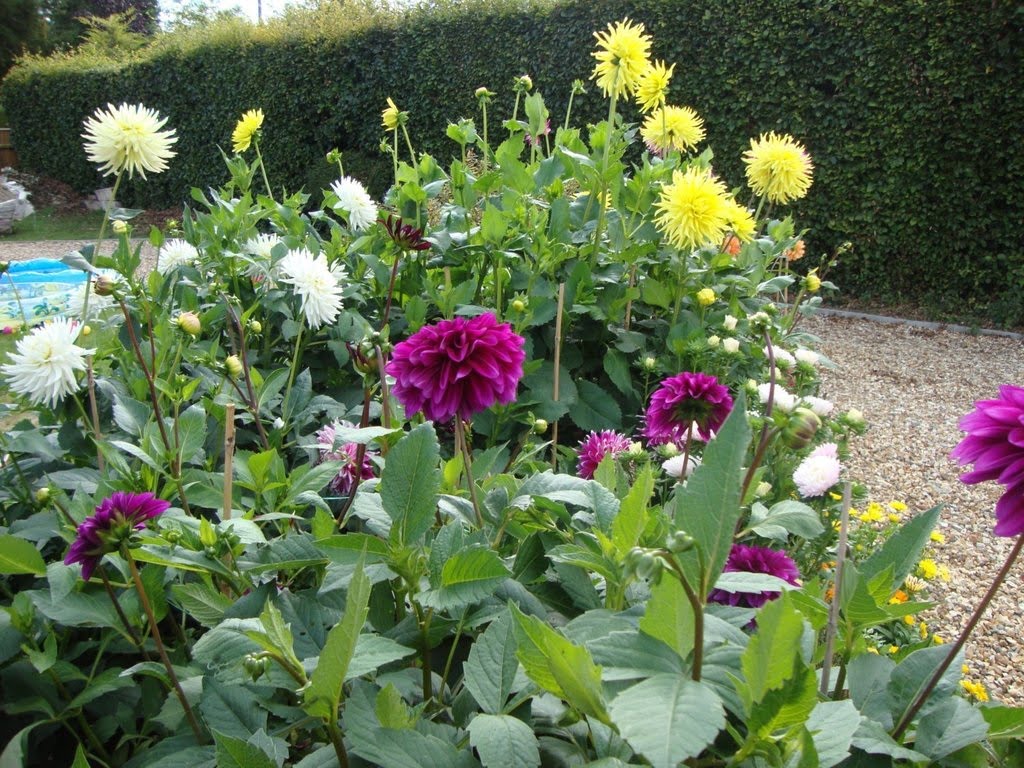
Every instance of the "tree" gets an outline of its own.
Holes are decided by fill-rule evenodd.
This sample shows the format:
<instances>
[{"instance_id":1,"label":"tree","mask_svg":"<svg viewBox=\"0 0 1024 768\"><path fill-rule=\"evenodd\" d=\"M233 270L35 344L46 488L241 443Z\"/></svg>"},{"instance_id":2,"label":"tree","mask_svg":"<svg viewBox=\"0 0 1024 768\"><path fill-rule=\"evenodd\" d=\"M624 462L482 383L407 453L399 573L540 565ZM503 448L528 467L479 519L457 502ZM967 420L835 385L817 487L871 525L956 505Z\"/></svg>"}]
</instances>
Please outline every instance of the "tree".
<instances>
[{"instance_id":1,"label":"tree","mask_svg":"<svg viewBox=\"0 0 1024 768\"><path fill-rule=\"evenodd\" d=\"M41 15L37 0L0 0L0 17L5 21L0 26L0 80L5 75L17 57L25 53L37 51L41 48L45 35L45 23Z\"/></svg>"},{"instance_id":2,"label":"tree","mask_svg":"<svg viewBox=\"0 0 1024 768\"><path fill-rule=\"evenodd\" d=\"M84 19L97 17L103 19L119 14L129 14L128 29L132 32L151 37L157 32L159 9L157 0L42 0L42 10L49 22L47 41L47 47L51 50L76 46L81 43L89 28Z\"/></svg>"}]
</instances>

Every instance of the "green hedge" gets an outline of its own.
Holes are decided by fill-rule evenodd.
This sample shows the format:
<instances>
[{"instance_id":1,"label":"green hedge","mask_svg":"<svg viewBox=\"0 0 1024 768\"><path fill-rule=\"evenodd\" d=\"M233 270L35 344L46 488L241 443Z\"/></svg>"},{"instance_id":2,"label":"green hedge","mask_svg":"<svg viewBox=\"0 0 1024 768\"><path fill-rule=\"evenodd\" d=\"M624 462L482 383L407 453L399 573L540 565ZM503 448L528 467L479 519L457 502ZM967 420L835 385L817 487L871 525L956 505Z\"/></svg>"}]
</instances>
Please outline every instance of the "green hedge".
<instances>
[{"instance_id":1,"label":"green hedge","mask_svg":"<svg viewBox=\"0 0 1024 768\"><path fill-rule=\"evenodd\" d=\"M224 177L217 144L225 147L240 112L260 105L266 114L264 150L272 180L313 191L329 179L322 155L337 145L377 191L388 181L389 165L381 162L379 113L388 95L411 114L411 132L416 148L446 156L456 147L443 137L446 122L474 114L473 90L483 84L500 93L491 114L504 117L510 109L512 77L527 71L559 120L573 79L590 77L593 32L626 15L646 23L655 38L655 56L677 63L670 100L695 107L705 119L717 167L731 185L743 182L741 156L751 137L768 130L787 131L806 143L816 162L815 186L796 212L812 229L809 251L814 258L848 240L854 244L831 275L855 296L909 300L1003 324L1024 323L1024 145L1016 138L1024 121L1024 8L1017 2L830 0L631 0L548 1L478 0L394 17L348 21L322 14L303 25L296 18L259 28L236 23L168 37L126 64L68 58L25 62L13 70L0 91L24 165L86 189L100 184L80 148L82 119L106 101L140 101L161 111L181 136L171 171L127 192L134 202L151 206L182 202L190 186L216 184ZM602 119L606 105L593 87L573 108L579 121Z\"/></svg>"}]
</instances>

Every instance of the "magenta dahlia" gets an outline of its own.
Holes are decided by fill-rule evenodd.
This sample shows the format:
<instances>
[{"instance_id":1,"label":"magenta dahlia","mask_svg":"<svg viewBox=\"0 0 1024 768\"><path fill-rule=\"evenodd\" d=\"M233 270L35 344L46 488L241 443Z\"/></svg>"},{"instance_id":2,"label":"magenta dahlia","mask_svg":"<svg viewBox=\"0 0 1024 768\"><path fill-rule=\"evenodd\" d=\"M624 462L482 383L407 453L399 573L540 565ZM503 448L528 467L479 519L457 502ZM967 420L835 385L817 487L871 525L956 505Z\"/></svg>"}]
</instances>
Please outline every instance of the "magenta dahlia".
<instances>
[{"instance_id":1,"label":"magenta dahlia","mask_svg":"<svg viewBox=\"0 0 1024 768\"><path fill-rule=\"evenodd\" d=\"M962 465L974 463L974 470L960 477L967 485L995 479L1007 488L996 505L996 523L994 531L997 535L1010 537L1024 534L1024 387L1006 384L999 387L999 398L976 402L974 411L962 417L959 423L960 429L968 433L954 449L950 455Z\"/></svg>"},{"instance_id":2,"label":"magenta dahlia","mask_svg":"<svg viewBox=\"0 0 1024 768\"><path fill-rule=\"evenodd\" d=\"M614 455L628 450L630 446L630 440L626 436L611 430L605 430L600 432L591 431L589 435L579 444L577 473L580 478L587 479L592 479L598 466L605 456L609 454Z\"/></svg>"},{"instance_id":3,"label":"magenta dahlia","mask_svg":"<svg viewBox=\"0 0 1024 768\"><path fill-rule=\"evenodd\" d=\"M157 517L169 508L170 504L149 493L116 492L100 503L95 512L78 526L76 538L65 557L64 564L82 563L82 578L88 581L105 554L118 550L124 542L128 541L133 533L144 528L148 521Z\"/></svg>"},{"instance_id":4,"label":"magenta dahlia","mask_svg":"<svg viewBox=\"0 0 1024 768\"><path fill-rule=\"evenodd\" d=\"M796 587L799 583L799 571L793 560L785 553L771 548L748 545L733 544L724 569L725 572L739 572L768 574L779 578ZM743 607L758 608L768 601L778 598L781 593L774 591L766 591L758 593L731 592L714 588L708 598L709 602Z\"/></svg>"},{"instance_id":5,"label":"magenta dahlia","mask_svg":"<svg viewBox=\"0 0 1024 768\"><path fill-rule=\"evenodd\" d=\"M358 480L365 480L374 477L374 465L368 452L364 450L361 464L357 465L360 446L356 443L345 443L339 446L335 445L338 424L328 424L315 433L320 453L320 461L339 461L344 462L336 476L329 482L328 486L332 492L340 496L348 496L356 486Z\"/></svg>"},{"instance_id":6,"label":"magenta dahlia","mask_svg":"<svg viewBox=\"0 0 1024 768\"><path fill-rule=\"evenodd\" d=\"M733 401L726 387L719 383L716 377L705 373L683 372L661 382L657 390L652 394L646 414L646 424L644 434L652 445L684 442L691 427L695 424L699 436L706 441L711 439L712 433L718 431L732 409Z\"/></svg>"},{"instance_id":7,"label":"magenta dahlia","mask_svg":"<svg viewBox=\"0 0 1024 768\"><path fill-rule=\"evenodd\" d=\"M421 411L426 418L438 422L444 422L456 415L465 420L497 403L511 403L515 398L518 384L523 375L524 341L507 323L499 323L493 314L487 313L470 318L459 317L422 328L410 338L396 345L386 371L396 380L391 392L404 406L407 416Z\"/></svg>"}]
</instances>

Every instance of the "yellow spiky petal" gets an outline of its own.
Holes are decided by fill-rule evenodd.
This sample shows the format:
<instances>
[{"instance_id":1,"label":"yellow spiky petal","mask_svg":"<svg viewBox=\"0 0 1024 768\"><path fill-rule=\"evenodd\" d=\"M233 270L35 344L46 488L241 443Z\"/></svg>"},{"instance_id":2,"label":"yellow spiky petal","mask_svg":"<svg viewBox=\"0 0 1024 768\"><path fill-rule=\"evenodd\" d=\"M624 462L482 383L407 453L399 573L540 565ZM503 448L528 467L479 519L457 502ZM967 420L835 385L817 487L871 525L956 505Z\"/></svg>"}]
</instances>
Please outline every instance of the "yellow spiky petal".
<instances>
[{"instance_id":1,"label":"yellow spiky petal","mask_svg":"<svg viewBox=\"0 0 1024 768\"><path fill-rule=\"evenodd\" d=\"M649 65L649 53L652 41L643 24L634 24L628 18L610 25L606 31L593 33L598 41L597 49L592 54L597 61L591 77L596 80L606 96L619 96L631 94L635 90L639 77Z\"/></svg>"},{"instance_id":2,"label":"yellow spiky petal","mask_svg":"<svg viewBox=\"0 0 1024 768\"><path fill-rule=\"evenodd\" d=\"M264 113L259 109L246 111L239 120L232 134L233 149L236 154L240 154L248 149L254 136L261 128L264 120Z\"/></svg>"},{"instance_id":3,"label":"yellow spiky petal","mask_svg":"<svg viewBox=\"0 0 1024 768\"><path fill-rule=\"evenodd\" d=\"M744 155L748 183L756 195L765 195L770 202L784 204L804 197L812 182L813 163L805 148L788 135L779 135L771 132L751 141L751 147Z\"/></svg>"},{"instance_id":4,"label":"yellow spiky petal","mask_svg":"<svg viewBox=\"0 0 1024 768\"><path fill-rule=\"evenodd\" d=\"M694 110L688 107L665 106L655 110L645 120L641 128L641 136L651 151L662 156L670 150L682 151L694 148L705 136L702 119Z\"/></svg>"},{"instance_id":5,"label":"yellow spiky petal","mask_svg":"<svg viewBox=\"0 0 1024 768\"><path fill-rule=\"evenodd\" d=\"M667 68L664 61L659 61L651 64L641 73L636 87L635 98L641 112L646 113L665 104L669 84L674 70L675 64Z\"/></svg>"},{"instance_id":6,"label":"yellow spiky petal","mask_svg":"<svg viewBox=\"0 0 1024 768\"><path fill-rule=\"evenodd\" d=\"M661 230L672 244L680 248L695 248L708 243L720 243L730 227L730 218L734 213L729 204L733 202L728 196L724 183L714 178L708 171L693 166L686 171L673 170L672 182L663 187L656 207L658 211L656 222Z\"/></svg>"},{"instance_id":7,"label":"yellow spiky petal","mask_svg":"<svg viewBox=\"0 0 1024 768\"><path fill-rule=\"evenodd\" d=\"M387 102L388 106L381 112L382 125L386 130L393 131L399 127L401 113L392 98L388 97Z\"/></svg>"}]
</instances>

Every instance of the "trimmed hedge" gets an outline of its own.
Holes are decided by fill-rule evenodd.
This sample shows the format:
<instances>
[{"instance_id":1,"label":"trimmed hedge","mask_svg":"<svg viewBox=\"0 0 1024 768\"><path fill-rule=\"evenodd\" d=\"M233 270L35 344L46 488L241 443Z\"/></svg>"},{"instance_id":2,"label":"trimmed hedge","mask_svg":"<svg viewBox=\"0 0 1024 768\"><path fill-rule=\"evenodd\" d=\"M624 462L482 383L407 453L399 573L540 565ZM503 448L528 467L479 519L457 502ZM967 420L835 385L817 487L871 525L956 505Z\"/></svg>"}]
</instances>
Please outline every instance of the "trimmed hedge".
<instances>
[{"instance_id":1,"label":"trimmed hedge","mask_svg":"<svg viewBox=\"0 0 1024 768\"><path fill-rule=\"evenodd\" d=\"M81 120L106 102L142 102L166 115L181 136L170 172L130 186L124 198L149 206L183 202L190 186L218 184L225 176L216 144L229 149L231 128L243 110L259 106L266 114L263 148L271 178L293 190L302 185L314 192L330 178L323 154L334 145L345 151L346 165L378 192L389 180L391 166L380 157L380 112L388 95L409 112L415 148L447 157L456 147L443 136L446 123L475 113L474 88L484 84L500 94L490 112L501 120L511 110L513 77L527 71L544 94L554 120L561 121L573 78L589 78L594 31L624 16L645 22L655 38L655 56L677 63L670 101L692 106L704 117L717 168L732 186L743 182L741 157L751 137L769 130L789 132L805 143L816 163L815 185L795 213L811 227L810 251L814 257L852 241L832 276L856 296L915 301L961 315L983 315L996 324L1024 323L1024 145L1016 138L1024 118L1024 7L1012 1L912 0L890 4L869 0L774 0L769 4L730 0L588 0L574 2L479 0L446 7L354 22L320 13L304 26L296 18L258 28L240 22L167 37L129 62L118 64L72 57L27 61L14 68L0 91L24 165L88 190L101 184L80 148ZM607 107L595 88L576 101L574 123L601 120Z\"/></svg>"}]
</instances>

